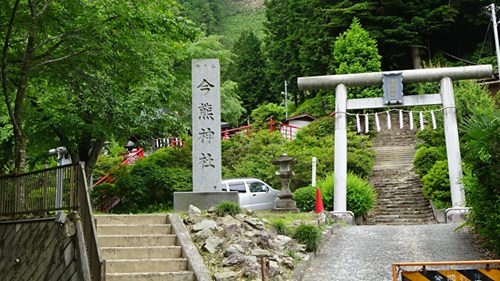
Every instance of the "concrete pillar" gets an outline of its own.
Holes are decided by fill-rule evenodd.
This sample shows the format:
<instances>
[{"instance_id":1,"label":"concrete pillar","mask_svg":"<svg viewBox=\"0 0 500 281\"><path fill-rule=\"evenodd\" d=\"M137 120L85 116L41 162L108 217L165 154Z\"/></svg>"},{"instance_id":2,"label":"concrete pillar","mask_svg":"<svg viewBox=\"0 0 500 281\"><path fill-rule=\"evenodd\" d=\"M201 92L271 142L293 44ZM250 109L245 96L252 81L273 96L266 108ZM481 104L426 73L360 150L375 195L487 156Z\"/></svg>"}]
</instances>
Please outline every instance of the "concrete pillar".
<instances>
[{"instance_id":1,"label":"concrete pillar","mask_svg":"<svg viewBox=\"0 0 500 281\"><path fill-rule=\"evenodd\" d=\"M336 88L336 98L335 121L335 146L334 155L335 159L334 164L334 212L347 212L346 199L347 161L347 115L346 110L347 98L347 91L345 85L339 84Z\"/></svg>"},{"instance_id":2,"label":"concrete pillar","mask_svg":"<svg viewBox=\"0 0 500 281\"><path fill-rule=\"evenodd\" d=\"M463 176L462 172L460 148L457 123L456 118L456 112L453 89L452 80L449 78L443 78L441 81L441 94L443 105L444 127L447 155L452 203L453 207L465 207L465 195L462 182L461 181Z\"/></svg>"},{"instance_id":3,"label":"concrete pillar","mask_svg":"<svg viewBox=\"0 0 500 281\"><path fill-rule=\"evenodd\" d=\"M347 211L347 90L345 84L339 84L336 88L335 126L335 146L334 155L335 159L334 164L334 210L332 213L335 218L350 224L354 224L354 213Z\"/></svg>"}]
</instances>

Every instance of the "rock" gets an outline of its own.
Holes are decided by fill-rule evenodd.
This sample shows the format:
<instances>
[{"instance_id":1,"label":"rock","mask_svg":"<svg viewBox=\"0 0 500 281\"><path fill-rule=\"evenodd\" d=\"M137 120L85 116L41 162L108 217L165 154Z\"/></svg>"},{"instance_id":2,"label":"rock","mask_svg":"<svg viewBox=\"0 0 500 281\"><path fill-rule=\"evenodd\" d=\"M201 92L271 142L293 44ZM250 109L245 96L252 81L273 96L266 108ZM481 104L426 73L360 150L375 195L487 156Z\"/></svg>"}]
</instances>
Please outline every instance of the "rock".
<instances>
[{"instance_id":1,"label":"rock","mask_svg":"<svg viewBox=\"0 0 500 281\"><path fill-rule=\"evenodd\" d=\"M189 215L199 215L201 214L201 210L195 206L193 205L189 205L189 207L187 213Z\"/></svg>"},{"instance_id":2,"label":"rock","mask_svg":"<svg viewBox=\"0 0 500 281\"><path fill-rule=\"evenodd\" d=\"M245 265L242 269L242 274L246 279L253 280L260 280L261 274L261 268L259 264L255 263L253 264Z\"/></svg>"},{"instance_id":3,"label":"rock","mask_svg":"<svg viewBox=\"0 0 500 281\"><path fill-rule=\"evenodd\" d=\"M253 216L255 213L253 210L249 209L245 209L245 211L246 215Z\"/></svg>"},{"instance_id":4,"label":"rock","mask_svg":"<svg viewBox=\"0 0 500 281\"><path fill-rule=\"evenodd\" d=\"M222 266L224 267L243 264L246 260L245 256L241 255L243 254L236 253L227 257L222 260Z\"/></svg>"},{"instance_id":5,"label":"rock","mask_svg":"<svg viewBox=\"0 0 500 281\"><path fill-rule=\"evenodd\" d=\"M318 219L318 225L322 225L326 223L327 217L325 213L326 212L321 212L318 216L317 221Z\"/></svg>"},{"instance_id":6,"label":"rock","mask_svg":"<svg viewBox=\"0 0 500 281\"><path fill-rule=\"evenodd\" d=\"M205 240L210 237L214 236L214 234L211 230L207 228L208 229L204 229L194 234L194 236L198 241L201 240Z\"/></svg>"},{"instance_id":7,"label":"rock","mask_svg":"<svg viewBox=\"0 0 500 281\"><path fill-rule=\"evenodd\" d=\"M254 244L252 240L241 237L239 237L231 241L235 244L237 244L239 245L245 249L246 248L253 248L255 244Z\"/></svg>"},{"instance_id":8,"label":"rock","mask_svg":"<svg viewBox=\"0 0 500 281\"><path fill-rule=\"evenodd\" d=\"M220 247L224 242L224 239L218 237L212 236L213 237L209 237L205 242L203 246L203 249L207 250L208 252L213 254L214 253L218 251Z\"/></svg>"},{"instance_id":9,"label":"rock","mask_svg":"<svg viewBox=\"0 0 500 281\"><path fill-rule=\"evenodd\" d=\"M264 229L264 224L259 220L255 218L254 218L249 217L244 219L244 222L248 224L253 228L255 229L262 230Z\"/></svg>"},{"instance_id":10,"label":"rock","mask_svg":"<svg viewBox=\"0 0 500 281\"><path fill-rule=\"evenodd\" d=\"M217 224L222 226L226 226L233 225L241 226L241 221L240 221L236 219L231 216L226 216L222 217L218 217L217 220Z\"/></svg>"},{"instance_id":11,"label":"rock","mask_svg":"<svg viewBox=\"0 0 500 281\"><path fill-rule=\"evenodd\" d=\"M257 249L253 249L251 252L251 255L258 257L266 256L266 257L270 255L270 252L269 251L258 248Z\"/></svg>"},{"instance_id":12,"label":"rock","mask_svg":"<svg viewBox=\"0 0 500 281\"><path fill-rule=\"evenodd\" d=\"M216 207L215 206L211 206L207 211L207 213L211 214L214 213L215 213Z\"/></svg>"},{"instance_id":13,"label":"rock","mask_svg":"<svg viewBox=\"0 0 500 281\"><path fill-rule=\"evenodd\" d=\"M238 279L239 273L232 271L226 271L224 272L219 272L215 273L215 277L214 275L216 281L230 281Z\"/></svg>"},{"instance_id":14,"label":"rock","mask_svg":"<svg viewBox=\"0 0 500 281\"><path fill-rule=\"evenodd\" d=\"M226 248L224 252L224 256L227 257L233 254L242 254L244 253L244 249L238 244L231 244Z\"/></svg>"},{"instance_id":15,"label":"rock","mask_svg":"<svg viewBox=\"0 0 500 281\"><path fill-rule=\"evenodd\" d=\"M259 247L266 249L270 249L271 247L270 237L269 233L268 233L264 231L260 231L256 233L255 233L252 239Z\"/></svg>"},{"instance_id":16,"label":"rock","mask_svg":"<svg viewBox=\"0 0 500 281\"><path fill-rule=\"evenodd\" d=\"M218 230L217 224L216 222L212 220L205 219L200 222L193 225L193 230L194 232L198 232L203 230L205 229Z\"/></svg>"},{"instance_id":17,"label":"rock","mask_svg":"<svg viewBox=\"0 0 500 281\"><path fill-rule=\"evenodd\" d=\"M273 240L272 244L275 245L280 246L278 247L282 248L285 246L293 244L293 239L290 237L283 235L277 235Z\"/></svg>"},{"instance_id":18,"label":"rock","mask_svg":"<svg viewBox=\"0 0 500 281\"><path fill-rule=\"evenodd\" d=\"M271 260L269 262L269 269L268 267L269 272L269 276L272 277L281 275L281 271L278 262Z\"/></svg>"},{"instance_id":19,"label":"rock","mask_svg":"<svg viewBox=\"0 0 500 281\"><path fill-rule=\"evenodd\" d=\"M257 257L255 256L247 256L245 257L246 259L246 264L253 264L257 263Z\"/></svg>"},{"instance_id":20,"label":"rock","mask_svg":"<svg viewBox=\"0 0 500 281\"><path fill-rule=\"evenodd\" d=\"M223 231L222 229L223 235L224 237L229 238L233 236L242 234L243 230L241 227L235 224L230 224L232 225L223 226Z\"/></svg>"},{"instance_id":21,"label":"rock","mask_svg":"<svg viewBox=\"0 0 500 281\"><path fill-rule=\"evenodd\" d=\"M289 257L283 257L283 259L281 261L281 265L289 269L293 269L295 268L295 264L293 258Z\"/></svg>"}]
</instances>

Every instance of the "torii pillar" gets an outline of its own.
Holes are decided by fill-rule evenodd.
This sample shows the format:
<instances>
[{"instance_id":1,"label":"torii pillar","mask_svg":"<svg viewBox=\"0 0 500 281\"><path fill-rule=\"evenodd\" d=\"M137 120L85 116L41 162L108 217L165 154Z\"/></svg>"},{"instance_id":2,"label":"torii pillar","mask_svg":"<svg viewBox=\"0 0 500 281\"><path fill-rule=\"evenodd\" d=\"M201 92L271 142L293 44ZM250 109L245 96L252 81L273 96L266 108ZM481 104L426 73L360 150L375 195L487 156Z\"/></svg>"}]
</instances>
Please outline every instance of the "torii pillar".
<instances>
[{"instance_id":1,"label":"torii pillar","mask_svg":"<svg viewBox=\"0 0 500 281\"><path fill-rule=\"evenodd\" d=\"M300 90L327 89L336 88L335 126L334 201L334 210L332 214L336 217L349 223L354 221L352 212L347 211L347 193L346 189L347 173L347 110L381 108L397 106L405 106L442 105L444 113L444 126L451 193L453 207L446 210L446 216L447 222L462 221L469 210L465 206L465 192L461 181L463 176L462 172L460 151L452 80L491 78L493 74L492 65L479 65L460 67L422 69L396 71L402 75L404 83L440 81L441 87L440 94L432 94L413 96L405 96L402 104L394 105L386 105L382 98L347 99L347 86L368 86L381 84L383 75L390 75L397 72L380 72L304 77L298 77L298 86Z\"/></svg>"}]
</instances>

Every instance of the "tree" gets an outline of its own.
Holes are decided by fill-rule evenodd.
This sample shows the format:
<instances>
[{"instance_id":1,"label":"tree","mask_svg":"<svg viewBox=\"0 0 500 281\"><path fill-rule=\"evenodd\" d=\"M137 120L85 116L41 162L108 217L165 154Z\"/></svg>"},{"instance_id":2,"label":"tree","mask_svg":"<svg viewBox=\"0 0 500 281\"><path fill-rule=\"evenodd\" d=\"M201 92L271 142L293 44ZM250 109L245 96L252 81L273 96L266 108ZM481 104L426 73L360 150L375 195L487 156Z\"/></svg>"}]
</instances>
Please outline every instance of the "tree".
<instances>
[{"instance_id":1,"label":"tree","mask_svg":"<svg viewBox=\"0 0 500 281\"><path fill-rule=\"evenodd\" d=\"M377 44L375 40L371 38L368 32L363 29L358 19L354 18L349 29L337 37L333 49L333 59L331 67L332 71L338 74L360 73L367 72L376 72L381 70L381 57L378 53ZM348 94L349 98L357 98L374 97L380 95L380 90L375 88L367 88L363 90L354 87L349 89Z\"/></svg>"},{"instance_id":2,"label":"tree","mask_svg":"<svg viewBox=\"0 0 500 281\"><path fill-rule=\"evenodd\" d=\"M52 145L66 146L71 154L73 161L85 161L88 176L105 140L113 137L127 139L133 132L149 133L148 126L159 121L164 103L175 98L174 79L172 67L180 50L196 36L196 31L190 23L180 16L179 6L173 1L71 1L62 3L54 1L26 1L13 0L2 2L0 21L0 26L6 26L0 32L3 41L1 75L3 94L13 128L15 144L15 172L22 172L26 167L27 137L38 140L29 143L32 147Z\"/></svg>"},{"instance_id":3,"label":"tree","mask_svg":"<svg viewBox=\"0 0 500 281\"><path fill-rule=\"evenodd\" d=\"M266 76L264 72L265 61L261 51L261 40L251 31L243 31L240 35L233 48L233 52L235 55L232 76L233 80L238 83L239 91L239 95L247 112L250 112L261 104L268 102L278 102L279 94L272 94L269 90L269 84Z\"/></svg>"}]
</instances>

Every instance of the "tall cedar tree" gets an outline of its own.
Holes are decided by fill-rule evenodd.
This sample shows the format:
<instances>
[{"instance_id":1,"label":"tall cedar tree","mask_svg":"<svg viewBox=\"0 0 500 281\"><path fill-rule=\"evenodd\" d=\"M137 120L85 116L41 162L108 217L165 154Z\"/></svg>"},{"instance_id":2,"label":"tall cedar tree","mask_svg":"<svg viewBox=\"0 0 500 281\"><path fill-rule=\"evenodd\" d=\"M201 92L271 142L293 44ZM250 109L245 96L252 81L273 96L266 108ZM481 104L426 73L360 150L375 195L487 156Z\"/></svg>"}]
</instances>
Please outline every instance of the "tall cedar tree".
<instances>
[{"instance_id":1,"label":"tall cedar tree","mask_svg":"<svg viewBox=\"0 0 500 281\"><path fill-rule=\"evenodd\" d=\"M334 45L333 54L332 70L337 74L344 74L370 72L377 72L381 70L381 57L378 53L377 44L375 40L371 38L369 33L363 29L358 19L354 18L352 23L349 29L336 38ZM375 88L370 88L362 89L356 87L348 89L348 94L349 98L358 98L375 97L380 95L380 91Z\"/></svg>"},{"instance_id":2,"label":"tall cedar tree","mask_svg":"<svg viewBox=\"0 0 500 281\"><path fill-rule=\"evenodd\" d=\"M262 104L279 101L279 94L272 94L269 90L269 83L268 83L264 72L265 62L261 49L261 40L251 31L243 31L233 47L233 51L235 55L234 64L234 72L232 73L234 81L238 83L239 93L240 98L246 111L250 112Z\"/></svg>"}]
</instances>

